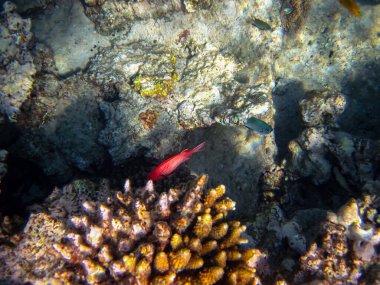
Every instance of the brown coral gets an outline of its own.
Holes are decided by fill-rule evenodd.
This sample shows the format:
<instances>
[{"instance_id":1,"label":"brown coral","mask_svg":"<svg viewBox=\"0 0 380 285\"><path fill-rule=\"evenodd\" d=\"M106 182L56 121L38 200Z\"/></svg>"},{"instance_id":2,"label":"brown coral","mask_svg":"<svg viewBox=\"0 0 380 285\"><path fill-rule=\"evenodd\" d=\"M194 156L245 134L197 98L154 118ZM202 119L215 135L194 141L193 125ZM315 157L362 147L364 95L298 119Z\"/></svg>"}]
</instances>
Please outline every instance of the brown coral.
<instances>
[{"instance_id":1,"label":"brown coral","mask_svg":"<svg viewBox=\"0 0 380 285\"><path fill-rule=\"evenodd\" d=\"M53 246L56 251L67 264L65 269L55 275L65 282L99 284L214 284L220 280L229 281L230 284L247 284L259 280L255 267L261 259L266 258L259 250L250 250L240 251L239 245L248 241L240 236L247 228L236 221L226 222L224 218L228 211L234 210L235 202L222 197L226 189L222 186L202 193L208 177L202 175L197 181L185 194L183 190L172 189L159 195L155 191L151 182L145 187L133 192L127 182L124 193L119 192L105 204L84 203L84 216L72 217L72 229L65 239Z\"/></svg>"}]
</instances>

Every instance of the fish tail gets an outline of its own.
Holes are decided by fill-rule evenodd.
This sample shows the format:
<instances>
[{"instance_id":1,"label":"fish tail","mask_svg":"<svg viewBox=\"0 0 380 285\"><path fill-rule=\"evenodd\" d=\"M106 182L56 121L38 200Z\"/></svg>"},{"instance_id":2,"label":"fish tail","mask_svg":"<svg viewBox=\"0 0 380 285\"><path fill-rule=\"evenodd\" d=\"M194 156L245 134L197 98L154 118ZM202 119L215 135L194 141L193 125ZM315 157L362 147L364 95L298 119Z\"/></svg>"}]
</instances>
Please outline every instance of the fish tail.
<instances>
[{"instance_id":1,"label":"fish tail","mask_svg":"<svg viewBox=\"0 0 380 285\"><path fill-rule=\"evenodd\" d=\"M191 154L192 154L199 151L205 146L206 142L203 142L191 150Z\"/></svg>"}]
</instances>

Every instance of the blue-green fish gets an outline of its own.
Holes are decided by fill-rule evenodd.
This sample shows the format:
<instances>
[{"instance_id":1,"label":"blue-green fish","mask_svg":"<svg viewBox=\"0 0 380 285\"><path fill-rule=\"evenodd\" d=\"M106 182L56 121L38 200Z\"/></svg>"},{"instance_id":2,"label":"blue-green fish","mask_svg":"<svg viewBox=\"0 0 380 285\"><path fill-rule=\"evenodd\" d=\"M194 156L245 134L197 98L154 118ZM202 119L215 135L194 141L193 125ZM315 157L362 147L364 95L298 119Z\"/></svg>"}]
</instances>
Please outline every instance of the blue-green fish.
<instances>
[{"instance_id":1,"label":"blue-green fish","mask_svg":"<svg viewBox=\"0 0 380 285\"><path fill-rule=\"evenodd\" d=\"M244 125L248 128L257 132L261 134L268 134L273 131L273 129L270 125L263 121L259 119L254 117L249 117L251 118L248 118Z\"/></svg>"}]
</instances>

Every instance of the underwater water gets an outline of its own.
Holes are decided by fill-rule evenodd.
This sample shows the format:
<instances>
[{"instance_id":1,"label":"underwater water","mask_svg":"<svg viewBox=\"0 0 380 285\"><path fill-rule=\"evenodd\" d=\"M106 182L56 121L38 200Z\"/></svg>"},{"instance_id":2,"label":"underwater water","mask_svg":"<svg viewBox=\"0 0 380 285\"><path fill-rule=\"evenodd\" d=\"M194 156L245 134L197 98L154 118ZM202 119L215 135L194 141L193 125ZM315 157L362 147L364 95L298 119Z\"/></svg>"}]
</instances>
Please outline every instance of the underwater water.
<instances>
[{"instance_id":1,"label":"underwater water","mask_svg":"<svg viewBox=\"0 0 380 285\"><path fill-rule=\"evenodd\" d=\"M224 284L380 284L380 279L380 64L380 2L376 0L108 0L0 0L0 284Z\"/></svg>"}]
</instances>

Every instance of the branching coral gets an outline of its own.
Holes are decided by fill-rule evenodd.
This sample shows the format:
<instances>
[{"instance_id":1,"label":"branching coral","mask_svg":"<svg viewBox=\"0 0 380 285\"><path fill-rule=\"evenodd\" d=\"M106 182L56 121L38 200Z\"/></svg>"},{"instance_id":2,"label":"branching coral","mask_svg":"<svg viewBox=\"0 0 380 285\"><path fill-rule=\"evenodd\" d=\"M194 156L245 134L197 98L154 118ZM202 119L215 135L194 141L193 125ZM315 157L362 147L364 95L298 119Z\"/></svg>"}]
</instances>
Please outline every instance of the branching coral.
<instances>
[{"instance_id":1,"label":"branching coral","mask_svg":"<svg viewBox=\"0 0 380 285\"><path fill-rule=\"evenodd\" d=\"M141 284L213 284L222 279L230 284L255 284L260 281L255 268L264 261L266 256L257 249L240 250L238 246L248 240L240 236L247 229L237 221L224 221L228 212L235 209L235 202L224 196L225 190L223 185L202 193L208 177L202 175L191 188L172 188L168 192L156 193L151 181L143 188L132 191L128 180L124 192L117 192L115 198L109 198L107 204L98 204L91 202L84 202L84 215L71 217L72 231L59 243L55 243L53 247L67 264L66 269L56 273L55 278L71 283L108 284L118 283Z\"/></svg>"}]
</instances>

